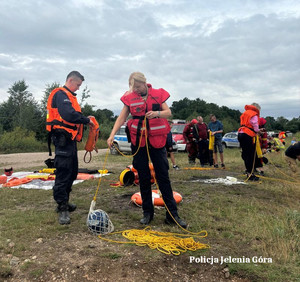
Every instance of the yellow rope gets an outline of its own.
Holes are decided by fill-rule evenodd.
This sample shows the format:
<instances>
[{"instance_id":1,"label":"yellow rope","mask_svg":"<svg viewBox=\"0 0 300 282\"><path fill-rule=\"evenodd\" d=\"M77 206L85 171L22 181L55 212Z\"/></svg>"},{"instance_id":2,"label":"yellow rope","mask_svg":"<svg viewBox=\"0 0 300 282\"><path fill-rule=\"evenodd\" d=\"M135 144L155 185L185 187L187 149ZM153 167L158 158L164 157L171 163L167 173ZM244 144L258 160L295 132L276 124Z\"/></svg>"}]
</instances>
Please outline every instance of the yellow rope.
<instances>
[{"instance_id":1,"label":"yellow rope","mask_svg":"<svg viewBox=\"0 0 300 282\"><path fill-rule=\"evenodd\" d=\"M145 120L143 120L141 132L139 140L138 148L136 152L135 153L130 155L125 155L123 152L122 153L116 145L115 147L113 143L112 146L114 146L114 147L119 153L120 154L125 157L133 157L139 152L142 139L143 136L143 132L145 132L146 120L146 115L144 119Z\"/></svg>"},{"instance_id":2,"label":"yellow rope","mask_svg":"<svg viewBox=\"0 0 300 282\"><path fill-rule=\"evenodd\" d=\"M100 187L102 176L106 171L107 173L107 170L105 170L106 164L108 158L109 150L110 152L109 147L106 153L105 158L105 160L104 161L102 170L99 170L100 175L101 174L99 179L98 182L97 188L95 194L93 198L94 201L96 201L97 195Z\"/></svg>"},{"instance_id":3,"label":"yellow rope","mask_svg":"<svg viewBox=\"0 0 300 282\"><path fill-rule=\"evenodd\" d=\"M139 246L147 246L152 249L156 249L165 254L169 254L178 255L189 250L194 251L201 249L206 249L211 247L209 245L194 241L193 237L183 238L191 235L192 234L198 238L202 238L207 237L207 231L193 232L187 230L179 225L173 217L165 203L164 202L165 207L172 218L181 229L188 233L187 235L167 232L161 232L153 231L149 226L141 230L137 229L126 230L117 232L110 233L109 235L122 234L122 236L126 238L132 242L118 241L102 237L101 235L97 236L101 239L110 242L126 244L130 243L135 244ZM145 139L147 151L148 159L150 163L150 156L148 142L147 138L146 117L145 118L142 126L143 128L141 134L137 151L132 155L129 156L131 157L135 156L139 151L143 134L145 135ZM100 177L94 199L96 201L97 194L101 183L101 179ZM105 167L109 150L108 151L104 160L103 171ZM154 176L154 180L158 191L160 191L155 175ZM123 154L116 148L123 156L127 156Z\"/></svg>"},{"instance_id":4,"label":"yellow rope","mask_svg":"<svg viewBox=\"0 0 300 282\"><path fill-rule=\"evenodd\" d=\"M121 233L123 237L127 238L131 242L125 241L118 241L110 239L105 238L100 235L98 237L103 240L110 242L118 243L123 244L135 244L139 246L147 246L152 249L155 249L165 254L170 255L179 255L187 251L193 251L210 248L210 246L196 241L189 235L180 234L176 233L164 232L159 232L151 230L149 226L141 230L139 229L134 229L111 233L110 235L119 234ZM199 238L203 238L207 236L207 231L203 231L196 236Z\"/></svg>"}]
</instances>

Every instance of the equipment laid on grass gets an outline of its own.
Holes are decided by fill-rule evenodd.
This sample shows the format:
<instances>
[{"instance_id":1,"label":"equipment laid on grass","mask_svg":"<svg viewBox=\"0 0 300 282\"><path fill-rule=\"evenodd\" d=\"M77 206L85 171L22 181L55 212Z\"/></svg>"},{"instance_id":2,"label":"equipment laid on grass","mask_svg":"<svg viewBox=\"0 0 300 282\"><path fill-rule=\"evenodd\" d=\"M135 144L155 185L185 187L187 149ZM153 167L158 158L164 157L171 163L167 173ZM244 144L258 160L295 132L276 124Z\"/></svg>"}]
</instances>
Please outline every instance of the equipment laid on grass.
<instances>
[{"instance_id":1,"label":"equipment laid on grass","mask_svg":"<svg viewBox=\"0 0 300 282\"><path fill-rule=\"evenodd\" d=\"M34 179L30 179L26 177L22 178L14 178L9 181L8 182L3 184L2 186L5 187L11 187L20 185L28 183L32 181Z\"/></svg>"},{"instance_id":2,"label":"equipment laid on grass","mask_svg":"<svg viewBox=\"0 0 300 282\"><path fill-rule=\"evenodd\" d=\"M152 201L155 207L156 206L164 206L164 202L159 190L152 190ZM142 193L138 192L134 194L133 194L131 198L131 201L137 205L140 206L142 205L142 201L141 194ZM182 200L182 196L177 192L173 191L173 196L176 202L176 203L180 203Z\"/></svg>"},{"instance_id":3,"label":"equipment laid on grass","mask_svg":"<svg viewBox=\"0 0 300 282\"><path fill-rule=\"evenodd\" d=\"M89 129L89 133L88 138L86 142L85 147L86 152L84 156L84 161L85 163L89 163L91 161L92 157L91 153L94 149L98 154L98 150L96 146L97 141L98 141L100 129L99 131L99 125L96 119L92 116L89 116L90 120L94 123L94 126L92 128L90 125ZM90 160L86 161L86 157L89 152L89 159Z\"/></svg>"},{"instance_id":4,"label":"equipment laid on grass","mask_svg":"<svg viewBox=\"0 0 300 282\"><path fill-rule=\"evenodd\" d=\"M96 202L97 195L100 187L102 177L101 178L100 176L98 183L96 191L90 206L89 212L87 217L86 224L88 227L89 231L96 235L100 235L100 234L104 235L110 233L114 230L114 227L108 216L106 212L100 209L95 210ZM102 171L107 171L104 169L106 163L109 151L108 149L105 159Z\"/></svg>"},{"instance_id":5,"label":"equipment laid on grass","mask_svg":"<svg viewBox=\"0 0 300 282\"><path fill-rule=\"evenodd\" d=\"M90 211L88 215L87 221L87 225L90 231L96 235L105 234L111 233L114 229L114 227L108 216L106 212L100 209L92 211Z\"/></svg>"},{"instance_id":6,"label":"equipment laid on grass","mask_svg":"<svg viewBox=\"0 0 300 282\"><path fill-rule=\"evenodd\" d=\"M129 186L133 184L139 185L139 178L137 170L132 166L134 165L130 165L126 167L126 169L121 172L120 177L120 185ZM151 176L151 182L153 185L155 177L155 173L154 168L152 163L149 163L149 167Z\"/></svg>"},{"instance_id":7,"label":"equipment laid on grass","mask_svg":"<svg viewBox=\"0 0 300 282\"><path fill-rule=\"evenodd\" d=\"M7 181L7 176L3 175L5 176L0 175L0 184L5 184Z\"/></svg>"},{"instance_id":8,"label":"equipment laid on grass","mask_svg":"<svg viewBox=\"0 0 300 282\"><path fill-rule=\"evenodd\" d=\"M13 172L13 168L12 167L8 169L5 168L4 170L4 174L7 176L11 176Z\"/></svg>"}]
</instances>

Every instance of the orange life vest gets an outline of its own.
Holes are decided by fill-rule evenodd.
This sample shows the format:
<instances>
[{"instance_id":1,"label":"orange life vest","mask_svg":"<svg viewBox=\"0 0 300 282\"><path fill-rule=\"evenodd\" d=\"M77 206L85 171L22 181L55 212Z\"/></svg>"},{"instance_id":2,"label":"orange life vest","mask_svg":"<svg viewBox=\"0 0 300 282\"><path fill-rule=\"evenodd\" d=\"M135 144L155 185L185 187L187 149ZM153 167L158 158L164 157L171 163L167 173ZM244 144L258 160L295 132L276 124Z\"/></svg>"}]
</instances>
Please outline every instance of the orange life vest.
<instances>
[{"instance_id":1,"label":"orange life vest","mask_svg":"<svg viewBox=\"0 0 300 282\"><path fill-rule=\"evenodd\" d=\"M280 132L278 136L278 138L283 140L284 141L286 137L285 132Z\"/></svg>"},{"instance_id":2,"label":"orange life vest","mask_svg":"<svg viewBox=\"0 0 300 282\"><path fill-rule=\"evenodd\" d=\"M89 133L88 138L86 142L85 147L86 152L84 156L84 161L85 163L89 163L91 161L92 157L91 153L94 149L98 154L98 150L96 146L99 136L100 131L98 122L97 121L94 116L89 116L90 120L94 123L94 126L93 127L89 127ZM87 162L86 157L89 153L89 159Z\"/></svg>"},{"instance_id":3,"label":"orange life vest","mask_svg":"<svg viewBox=\"0 0 300 282\"><path fill-rule=\"evenodd\" d=\"M147 111L154 110L161 110L162 103L166 101L169 97L169 93L162 89L153 89L148 83L148 97L146 101L138 94L134 92L124 94L121 99L122 102L129 107L132 118L128 121L127 125L129 130L132 144L138 146L139 144L139 138L142 133L144 135L143 131L147 130L147 136L150 143L154 148L163 148L166 143L167 135L170 131L170 127L168 121L164 118L160 118L146 119L146 127L145 129L144 118ZM145 147L145 136L143 136L141 142L141 147Z\"/></svg>"},{"instance_id":4,"label":"orange life vest","mask_svg":"<svg viewBox=\"0 0 300 282\"><path fill-rule=\"evenodd\" d=\"M52 105L53 98L55 94L59 91L63 91L68 97L75 111L80 112L81 112L81 108L77 100L76 96L75 96L69 91L65 88L64 87L60 87L55 89L50 93L47 104L47 113L46 126L46 130L50 132L53 130L58 129L62 129L66 131L71 134L71 139L73 140L80 141L82 140L83 132L83 124L76 124L65 121L60 115L57 108L53 108Z\"/></svg>"},{"instance_id":5,"label":"orange life vest","mask_svg":"<svg viewBox=\"0 0 300 282\"><path fill-rule=\"evenodd\" d=\"M256 132L255 132L253 127L250 121L251 118L257 115L259 118L259 111L255 106L251 105L246 105L245 108L246 111L242 114L240 118L240 122L241 126L238 131L240 132L241 130L248 135L252 137L256 136Z\"/></svg>"}]
</instances>

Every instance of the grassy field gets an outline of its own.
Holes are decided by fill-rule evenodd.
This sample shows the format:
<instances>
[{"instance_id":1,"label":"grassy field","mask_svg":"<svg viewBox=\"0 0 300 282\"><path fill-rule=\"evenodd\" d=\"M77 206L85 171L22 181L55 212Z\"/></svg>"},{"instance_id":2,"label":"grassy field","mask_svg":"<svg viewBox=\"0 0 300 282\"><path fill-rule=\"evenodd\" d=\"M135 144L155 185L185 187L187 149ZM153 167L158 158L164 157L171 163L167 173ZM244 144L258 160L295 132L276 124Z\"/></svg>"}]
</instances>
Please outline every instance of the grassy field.
<instances>
[{"instance_id":1,"label":"grassy field","mask_svg":"<svg viewBox=\"0 0 300 282\"><path fill-rule=\"evenodd\" d=\"M81 280L106 281L137 281L141 274L147 282L159 279L158 270L168 273L173 271L174 275L168 274L166 281L175 281L177 277L183 281L200 281L202 276L204 281L222 281L221 271L228 266L231 281L299 281L300 265L300 177L292 178L284 161L283 152L267 154L269 162L265 170L266 176L258 183L236 184L231 185L204 183L203 180L232 176L242 181L246 178L243 174L244 168L239 149L224 149L226 170L189 170L187 155L183 153L176 153L176 160L181 169L177 171L169 170L173 189L183 195L183 201L178 205L180 216L189 223L189 230L193 232L204 230L208 231L208 237L198 240L209 245L211 249L185 252L179 256L168 256L157 251L144 247L126 244L106 243L88 233L85 222L90 204L96 190L98 180L90 180L73 186L72 200L79 207L71 216L72 223L68 226L60 226L57 222L57 215L54 211L55 206L52 197L52 191L4 188L0 188L0 280L14 281L35 280L45 281L54 280L77 281ZM131 195L139 190L137 186L113 188L108 184L117 181L122 170L131 163L131 158L109 155L106 167L113 173L102 179L96 205L108 213L117 231L142 227L139 223L142 213L140 208L130 203ZM174 232L184 232L175 227L164 225L165 210L156 208L152 228L159 231ZM216 258L219 263L188 263L191 256L198 258ZM104 161L104 155L92 158L96 168L102 169ZM231 262L220 264L221 259L231 258ZM126 276L131 270L131 277ZM126 240L120 236L118 240Z\"/></svg>"}]
</instances>

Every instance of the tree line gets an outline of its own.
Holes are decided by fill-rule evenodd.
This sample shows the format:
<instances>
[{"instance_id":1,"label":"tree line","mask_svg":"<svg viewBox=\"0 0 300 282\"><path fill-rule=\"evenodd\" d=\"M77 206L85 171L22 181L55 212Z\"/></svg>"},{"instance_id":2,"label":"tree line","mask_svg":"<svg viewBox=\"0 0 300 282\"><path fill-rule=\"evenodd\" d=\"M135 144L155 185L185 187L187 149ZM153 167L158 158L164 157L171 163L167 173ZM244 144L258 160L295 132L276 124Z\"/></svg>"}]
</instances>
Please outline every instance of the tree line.
<instances>
[{"instance_id":1,"label":"tree line","mask_svg":"<svg viewBox=\"0 0 300 282\"><path fill-rule=\"evenodd\" d=\"M39 102L35 99L33 95L28 89L29 87L23 79L14 83L7 91L9 95L7 100L0 103L0 152L11 152L38 151L47 149L47 132L45 128L47 99L52 90L61 86L55 82L50 85L46 85L41 101ZM186 98L172 103L171 108L174 119L190 120L200 115L203 117L205 122L209 122L209 115L212 113L216 115L219 120L221 120L224 126L224 132L236 131L239 126L240 111L231 109L225 106L220 107L213 103L208 103L198 98L194 100ZM88 104L87 101L90 96L90 90L85 86L78 100L81 106L84 116L93 115L99 123L101 133L100 138L106 141L117 117L111 110L105 109L95 109L95 106ZM289 120L283 117L274 118L269 116L265 117L267 121L266 128L270 131L288 130L294 133L300 131L300 117Z\"/></svg>"}]
</instances>

